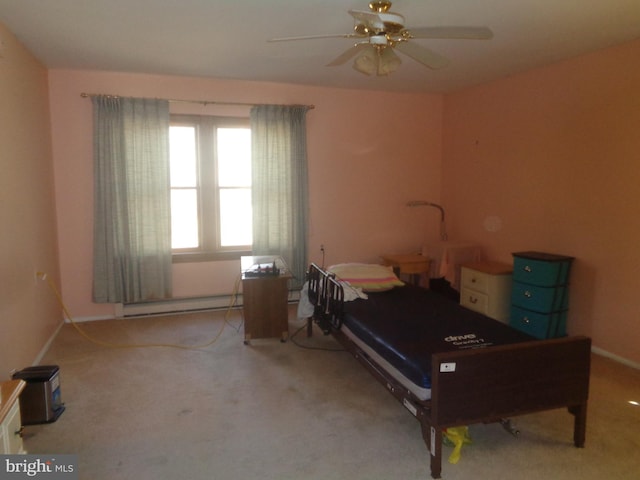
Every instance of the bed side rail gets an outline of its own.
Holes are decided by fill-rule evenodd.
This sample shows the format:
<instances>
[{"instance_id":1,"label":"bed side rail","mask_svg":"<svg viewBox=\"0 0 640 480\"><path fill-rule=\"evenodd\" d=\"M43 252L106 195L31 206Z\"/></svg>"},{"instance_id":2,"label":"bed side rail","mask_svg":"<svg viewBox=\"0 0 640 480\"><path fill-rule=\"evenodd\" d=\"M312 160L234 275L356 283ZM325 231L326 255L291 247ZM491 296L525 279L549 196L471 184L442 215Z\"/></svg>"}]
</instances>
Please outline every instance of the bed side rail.
<instances>
[{"instance_id":1,"label":"bed side rail","mask_svg":"<svg viewBox=\"0 0 640 480\"><path fill-rule=\"evenodd\" d=\"M314 307L318 306L321 302L321 299L324 294L324 288L326 277L326 273L318 266L314 263L312 263L309 268L307 275L308 275L308 294L309 300Z\"/></svg>"},{"instance_id":2,"label":"bed side rail","mask_svg":"<svg viewBox=\"0 0 640 480\"><path fill-rule=\"evenodd\" d=\"M313 318L326 335L332 330L339 330L342 324L344 294L342 285L336 280L334 274L325 271L313 262L309 267L308 278L309 284L308 288L310 301L314 307L314 311Z\"/></svg>"}]
</instances>

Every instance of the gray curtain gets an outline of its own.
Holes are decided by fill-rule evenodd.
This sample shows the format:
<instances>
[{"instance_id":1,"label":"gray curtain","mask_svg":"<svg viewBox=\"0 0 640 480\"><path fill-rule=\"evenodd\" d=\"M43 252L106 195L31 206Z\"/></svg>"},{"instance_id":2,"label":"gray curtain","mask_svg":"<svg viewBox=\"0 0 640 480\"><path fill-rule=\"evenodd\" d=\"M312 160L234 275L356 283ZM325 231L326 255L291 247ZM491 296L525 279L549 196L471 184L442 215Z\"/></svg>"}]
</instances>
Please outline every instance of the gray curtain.
<instances>
[{"instance_id":1,"label":"gray curtain","mask_svg":"<svg viewBox=\"0 0 640 480\"><path fill-rule=\"evenodd\" d=\"M253 255L281 255L288 265L294 277L291 287L298 288L304 283L307 261L307 229L308 195L306 135L306 113L309 107L303 106L262 105L253 107L250 114L252 139L252 197L253 219Z\"/></svg>"},{"instance_id":2,"label":"gray curtain","mask_svg":"<svg viewBox=\"0 0 640 480\"><path fill-rule=\"evenodd\" d=\"M169 174L169 104L164 100L96 96L92 98L94 113L94 268L93 299L99 303L129 303L171 297L171 267L170 179Z\"/></svg>"}]
</instances>

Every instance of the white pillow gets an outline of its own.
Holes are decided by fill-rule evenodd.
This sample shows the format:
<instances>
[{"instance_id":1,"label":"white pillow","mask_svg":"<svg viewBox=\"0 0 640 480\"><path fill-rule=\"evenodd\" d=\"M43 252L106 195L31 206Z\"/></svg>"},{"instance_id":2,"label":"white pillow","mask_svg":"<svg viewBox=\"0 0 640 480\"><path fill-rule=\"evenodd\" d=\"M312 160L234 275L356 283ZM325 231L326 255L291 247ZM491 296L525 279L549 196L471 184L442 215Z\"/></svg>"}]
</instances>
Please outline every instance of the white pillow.
<instances>
[{"instance_id":1,"label":"white pillow","mask_svg":"<svg viewBox=\"0 0 640 480\"><path fill-rule=\"evenodd\" d=\"M372 292L389 290L395 287L405 285L394 273L392 267L376 264L352 263L344 263L328 267L327 271L334 273L339 280L347 282L352 286L356 288L360 288L365 292Z\"/></svg>"}]
</instances>

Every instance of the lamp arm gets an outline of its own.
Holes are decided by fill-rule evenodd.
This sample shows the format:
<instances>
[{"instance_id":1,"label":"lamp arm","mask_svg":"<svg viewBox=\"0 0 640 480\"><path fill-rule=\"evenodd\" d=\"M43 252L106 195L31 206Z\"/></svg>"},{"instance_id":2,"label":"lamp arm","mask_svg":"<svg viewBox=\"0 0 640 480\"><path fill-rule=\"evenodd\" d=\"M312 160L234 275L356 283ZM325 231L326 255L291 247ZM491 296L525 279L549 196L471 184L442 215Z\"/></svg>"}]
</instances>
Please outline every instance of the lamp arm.
<instances>
[{"instance_id":1,"label":"lamp arm","mask_svg":"<svg viewBox=\"0 0 640 480\"><path fill-rule=\"evenodd\" d=\"M431 202L419 200L409 201L406 205L410 207L423 206L427 206L435 208L439 210L441 214L440 231L441 240L445 241L449 238L446 232L445 217L445 213L444 209L441 205Z\"/></svg>"}]
</instances>

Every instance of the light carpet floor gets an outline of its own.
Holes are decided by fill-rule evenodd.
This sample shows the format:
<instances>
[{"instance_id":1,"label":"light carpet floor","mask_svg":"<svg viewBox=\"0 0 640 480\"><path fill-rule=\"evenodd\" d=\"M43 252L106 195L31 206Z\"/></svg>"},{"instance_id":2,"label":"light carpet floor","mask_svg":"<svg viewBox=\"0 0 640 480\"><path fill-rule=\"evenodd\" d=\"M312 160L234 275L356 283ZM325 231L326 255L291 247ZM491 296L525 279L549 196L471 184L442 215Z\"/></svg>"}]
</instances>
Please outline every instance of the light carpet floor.
<instances>
[{"instance_id":1,"label":"light carpet floor","mask_svg":"<svg viewBox=\"0 0 640 480\"><path fill-rule=\"evenodd\" d=\"M24 440L28 453L78 454L80 480L135 479L217 479L340 479L429 479L429 458L417 421L347 353L331 338L317 332L308 340L302 331L285 344L276 339L261 339L244 346L240 311L234 311L225 322L225 312L215 312L80 323L81 329L100 341L121 344L142 343L203 344L221 334L216 342L202 350L165 347L115 348L98 345L83 338L70 323L63 326L42 363L59 365L62 397L67 409L55 423L26 427ZM498 424L470 426L473 443L463 448L461 460L455 465L446 462L452 449L444 446L442 479L451 480L475 479L562 480L640 479L640 408L628 402L640 400L640 372L599 356L593 356L586 448L577 450L572 443L572 417L563 409L514 418L521 432L518 439L508 434ZM290 311L290 333L294 333L304 324Z\"/></svg>"}]
</instances>

